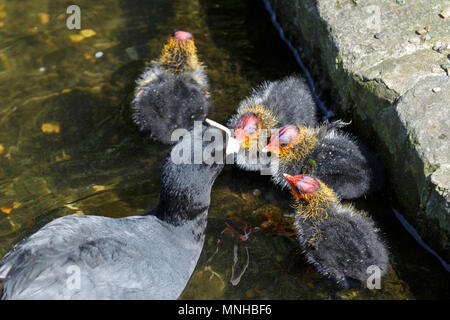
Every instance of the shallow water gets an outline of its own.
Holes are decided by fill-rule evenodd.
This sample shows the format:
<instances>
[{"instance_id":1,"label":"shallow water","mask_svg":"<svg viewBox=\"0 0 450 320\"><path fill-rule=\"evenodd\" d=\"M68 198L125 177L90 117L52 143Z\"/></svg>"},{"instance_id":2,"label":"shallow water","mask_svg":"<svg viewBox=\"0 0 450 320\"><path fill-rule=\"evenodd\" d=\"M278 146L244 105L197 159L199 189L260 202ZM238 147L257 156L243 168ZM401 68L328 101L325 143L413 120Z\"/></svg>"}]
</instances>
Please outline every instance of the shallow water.
<instances>
[{"instance_id":1,"label":"shallow water","mask_svg":"<svg viewBox=\"0 0 450 320\"><path fill-rule=\"evenodd\" d=\"M262 4L258 1L163 0L141 1L104 0L95 2L86 0L76 1L81 8L81 28L95 31L95 35L76 42L69 37L79 32L66 29L66 1L35 0L15 1L0 1L0 175L0 257L16 243L36 231L46 223L58 217L71 214L87 214L122 217L143 213L154 206L158 199L160 170L169 147L147 140L139 134L130 120L129 103L131 99L135 81L149 59L157 57L169 34L178 29L188 29L194 34L200 57L208 69L216 111L209 117L223 123L228 119L239 101L249 93L251 88L264 80L274 80L289 74L301 72L287 48L279 39ZM181 298L198 299L383 299L448 298L449 277L437 260L418 246L395 218L391 210L393 203L387 190L370 199L356 201L354 205L368 211L378 223L390 248L392 265L388 275L382 280L382 290L343 289L324 279L306 264L291 229L289 195L276 190L265 177L228 166L219 177L213 189L205 246L195 272ZM246 224L254 230L250 242L231 232L222 232L232 228L241 235Z\"/></svg>"}]
</instances>

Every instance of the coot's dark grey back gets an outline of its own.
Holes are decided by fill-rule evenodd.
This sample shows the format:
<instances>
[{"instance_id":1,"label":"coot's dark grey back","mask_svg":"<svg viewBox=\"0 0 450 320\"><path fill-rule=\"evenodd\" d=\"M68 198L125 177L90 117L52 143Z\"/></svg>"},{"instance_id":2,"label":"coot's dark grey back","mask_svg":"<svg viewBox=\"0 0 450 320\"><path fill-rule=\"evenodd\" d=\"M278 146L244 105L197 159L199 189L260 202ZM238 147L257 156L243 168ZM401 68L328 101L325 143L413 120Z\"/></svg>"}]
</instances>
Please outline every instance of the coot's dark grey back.
<instances>
[{"instance_id":1,"label":"coot's dark grey back","mask_svg":"<svg viewBox=\"0 0 450 320\"><path fill-rule=\"evenodd\" d=\"M0 262L0 277L5 277L2 298L13 299L176 299L184 288L196 264L203 243L193 238L189 225L175 227L152 216L117 219L93 216L66 216L53 221L37 232L14 247ZM75 278L80 270L79 289Z\"/></svg>"}]
</instances>

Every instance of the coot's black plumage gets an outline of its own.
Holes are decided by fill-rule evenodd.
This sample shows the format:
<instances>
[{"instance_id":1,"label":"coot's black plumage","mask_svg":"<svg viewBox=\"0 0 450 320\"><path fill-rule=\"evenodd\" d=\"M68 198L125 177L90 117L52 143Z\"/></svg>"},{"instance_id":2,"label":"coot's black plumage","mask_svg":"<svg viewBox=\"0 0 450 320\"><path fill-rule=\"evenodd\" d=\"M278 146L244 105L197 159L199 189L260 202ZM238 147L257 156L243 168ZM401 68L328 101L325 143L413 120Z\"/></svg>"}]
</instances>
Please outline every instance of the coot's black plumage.
<instances>
[{"instance_id":1,"label":"coot's black plumage","mask_svg":"<svg viewBox=\"0 0 450 320\"><path fill-rule=\"evenodd\" d=\"M273 134L269 143L263 150L278 155L278 161L271 161L271 168L272 180L283 188L287 188L288 184L284 178L283 173L294 175L299 174L310 174L320 179L336 192L341 199L352 199L373 193L381 188L384 180L382 164L362 145L350 135L338 129L345 124L339 120L313 129L302 126L286 125Z\"/></svg>"},{"instance_id":2,"label":"coot's black plumage","mask_svg":"<svg viewBox=\"0 0 450 320\"><path fill-rule=\"evenodd\" d=\"M375 266L380 270L380 276L385 275L389 262L388 251L373 221L365 214L348 205L342 205L337 198L332 190L319 180L308 175L286 176L286 179L290 186L295 203L296 212L295 223L299 242L304 251L308 262L312 264L321 274L345 286L349 285L355 280L365 283L373 271L368 267Z\"/></svg>"},{"instance_id":3,"label":"coot's black plumage","mask_svg":"<svg viewBox=\"0 0 450 320\"><path fill-rule=\"evenodd\" d=\"M195 267L203 246L212 185L223 168L223 164L212 161L208 158L218 159L223 152L223 132L216 129L204 127L198 131L194 130L185 135L179 143L175 145L165 162L161 178L161 192L158 206L149 215L128 217L119 219L87 215L72 215L56 219L16 245L0 261L0 297L4 299L176 299L181 294ZM201 139L207 129L217 144L212 149L208 139ZM194 159L194 154L203 154L203 161L196 164L185 160ZM210 153L204 151L207 146Z\"/></svg>"},{"instance_id":4,"label":"coot's black plumage","mask_svg":"<svg viewBox=\"0 0 450 320\"><path fill-rule=\"evenodd\" d=\"M194 121L203 121L207 115L211 104L208 81L205 69L198 59L192 34L185 31L177 31L172 35L162 51L161 57L157 61L153 61L138 80L134 98L131 104L133 120L140 130L154 139L166 144L172 144L176 142L171 140L171 134L175 129L182 128L189 130L193 128Z\"/></svg>"},{"instance_id":5,"label":"coot's black plumage","mask_svg":"<svg viewBox=\"0 0 450 320\"><path fill-rule=\"evenodd\" d=\"M315 127L317 123L318 111L310 89L304 79L299 76L288 76L281 80L270 82L266 82L254 89L251 95L242 101L240 103L236 113L228 120L228 127L235 130L235 137L241 145L241 149L237 156L237 163L242 169L249 170L260 170L265 166L260 163L253 163L247 154L249 149L255 148L259 152L266 145L267 141L265 137L269 138L272 130L291 123L297 123L309 127ZM260 135L263 129L267 130L267 135Z\"/></svg>"}]
</instances>

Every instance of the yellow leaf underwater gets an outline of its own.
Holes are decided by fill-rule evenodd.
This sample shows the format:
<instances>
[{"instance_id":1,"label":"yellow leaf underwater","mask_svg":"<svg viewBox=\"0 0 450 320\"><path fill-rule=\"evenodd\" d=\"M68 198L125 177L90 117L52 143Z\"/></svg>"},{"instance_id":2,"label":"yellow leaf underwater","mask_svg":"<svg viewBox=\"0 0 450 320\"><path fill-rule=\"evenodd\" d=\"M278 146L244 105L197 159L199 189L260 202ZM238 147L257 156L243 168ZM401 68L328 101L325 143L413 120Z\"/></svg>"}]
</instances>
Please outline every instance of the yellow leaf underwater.
<instances>
[{"instance_id":1,"label":"yellow leaf underwater","mask_svg":"<svg viewBox=\"0 0 450 320\"><path fill-rule=\"evenodd\" d=\"M96 192L102 191L106 189L106 187L102 185L95 185L92 187L95 193Z\"/></svg>"},{"instance_id":2,"label":"yellow leaf underwater","mask_svg":"<svg viewBox=\"0 0 450 320\"><path fill-rule=\"evenodd\" d=\"M87 38L96 35L96 32L94 30L90 29L83 29L85 30L81 30L80 33L83 36Z\"/></svg>"},{"instance_id":3,"label":"yellow leaf underwater","mask_svg":"<svg viewBox=\"0 0 450 320\"><path fill-rule=\"evenodd\" d=\"M82 35L77 34L73 34L69 36L71 41L74 42L79 42L83 40L84 38L84 36Z\"/></svg>"},{"instance_id":4,"label":"yellow leaf underwater","mask_svg":"<svg viewBox=\"0 0 450 320\"><path fill-rule=\"evenodd\" d=\"M58 124L47 123L43 123L41 127L42 132L49 134L54 133L59 134L60 132L60 128Z\"/></svg>"},{"instance_id":5,"label":"yellow leaf underwater","mask_svg":"<svg viewBox=\"0 0 450 320\"><path fill-rule=\"evenodd\" d=\"M0 210L1 211L6 214L10 214L12 210L12 208L1 207Z\"/></svg>"},{"instance_id":6,"label":"yellow leaf underwater","mask_svg":"<svg viewBox=\"0 0 450 320\"><path fill-rule=\"evenodd\" d=\"M50 18L49 14L45 13L39 13L39 19L41 24L47 24L49 22Z\"/></svg>"},{"instance_id":7,"label":"yellow leaf underwater","mask_svg":"<svg viewBox=\"0 0 450 320\"><path fill-rule=\"evenodd\" d=\"M5 147L1 144L0 145L0 155L5 151Z\"/></svg>"}]
</instances>

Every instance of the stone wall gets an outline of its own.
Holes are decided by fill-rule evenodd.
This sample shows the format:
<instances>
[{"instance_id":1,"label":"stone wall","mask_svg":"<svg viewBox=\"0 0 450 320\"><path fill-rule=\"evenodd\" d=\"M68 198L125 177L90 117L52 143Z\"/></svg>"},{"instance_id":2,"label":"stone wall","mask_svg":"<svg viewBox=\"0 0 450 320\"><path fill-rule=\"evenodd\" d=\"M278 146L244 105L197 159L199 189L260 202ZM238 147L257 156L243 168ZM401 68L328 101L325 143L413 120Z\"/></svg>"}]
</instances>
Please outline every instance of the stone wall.
<instances>
[{"instance_id":1,"label":"stone wall","mask_svg":"<svg viewBox=\"0 0 450 320\"><path fill-rule=\"evenodd\" d=\"M438 0L268 0L287 36L304 54L315 79L323 79L330 84L335 109L339 115L347 120L352 118L355 132L366 140L379 152L386 167L390 185L400 203L402 212L427 243L436 249L449 262L450 254L450 78L445 69L450 62L450 17L444 18L438 14L450 5L450 1ZM449 48L445 49L446 40Z\"/></svg>"}]
</instances>

